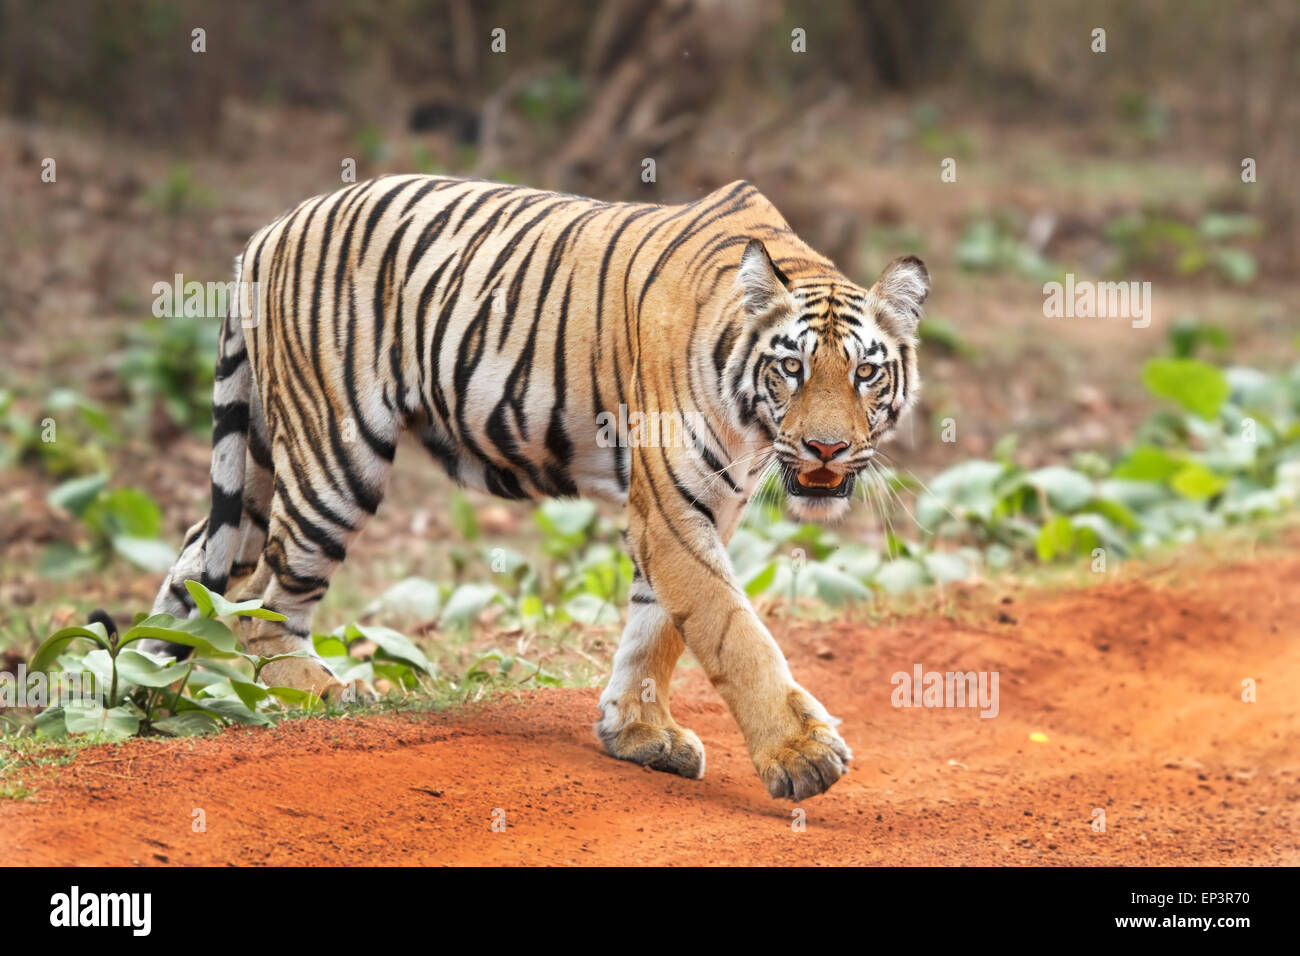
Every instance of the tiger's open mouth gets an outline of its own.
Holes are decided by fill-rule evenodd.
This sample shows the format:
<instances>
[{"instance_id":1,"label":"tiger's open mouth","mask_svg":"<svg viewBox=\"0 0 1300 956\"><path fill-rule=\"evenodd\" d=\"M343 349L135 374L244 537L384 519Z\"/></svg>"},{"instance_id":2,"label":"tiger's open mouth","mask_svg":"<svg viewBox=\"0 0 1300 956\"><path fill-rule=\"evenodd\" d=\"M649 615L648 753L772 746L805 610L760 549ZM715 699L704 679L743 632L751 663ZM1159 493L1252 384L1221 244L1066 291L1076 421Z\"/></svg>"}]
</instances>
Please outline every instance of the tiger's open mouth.
<instances>
[{"instance_id":1,"label":"tiger's open mouth","mask_svg":"<svg viewBox=\"0 0 1300 956\"><path fill-rule=\"evenodd\" d=\"M852 474L839 474L823 467L805 473L787 472L786 490L789 495L800 497L847 497L853 489L856 477Z\"/></svg>"}]
</instances>

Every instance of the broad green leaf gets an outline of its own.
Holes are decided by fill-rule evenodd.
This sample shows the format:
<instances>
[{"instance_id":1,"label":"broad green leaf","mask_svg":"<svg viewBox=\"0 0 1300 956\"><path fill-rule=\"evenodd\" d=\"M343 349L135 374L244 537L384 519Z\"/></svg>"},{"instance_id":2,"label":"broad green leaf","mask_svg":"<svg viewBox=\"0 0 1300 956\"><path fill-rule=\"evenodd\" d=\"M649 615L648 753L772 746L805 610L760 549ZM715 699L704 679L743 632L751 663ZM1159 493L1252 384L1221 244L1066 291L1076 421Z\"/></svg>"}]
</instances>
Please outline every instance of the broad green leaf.
<instances>
[{"instance_id":1,"label":"broad green leaf","mask_svg":"<svg viewBox=\"0 0 1300 956\"><path fill-rule=\"evenodd\" d=\"M1080 511L1087 513L1095 513L1128 531L1137 531L1141 529L1141 521L1131 509L1120 501L1098 497L1090 501Z\"/></svg>"},{"instance_id":2,"label":"broad green leaf","mask_svg":"<svg viewBox=\"0 0 1300 956\"><path fill-rule=\"evenodd\" d=\"M1072 554L1074 546L1074 528L1068 516L1058 515L1046 522L1040 530L1035 542L1036 551L1041 561L1047 562Z\"/></svg>"},{"instance_id":3,"label":"broad green leaf","mask_svg":"<svg viewBox=\"0 0 1300 956\"><path fill-rule=\"evenodd\" d=\"M1070 512L1077 510L1093 496L1093 482L1085 475L1072 469L1060 466L1048 466L1031 472L1024 477L1026 481L1043 492L1054 509Z\"/></svg>"},{"instance_id":4,"label":"broad green leaf","mask_svg":"<svg viewBox=\"0 0 1300 956\"><path fill-rule=\"evenodd\" d=\"M374 677L386 679L395 686L405 688L411 688L418 684L416 672L408 666L400 662L375 660L371 662Z\"/></svg>"},{"instance_id":5,"label":"broad green leaf","mask_svg":"<svg viewBox=\"0 0 1300 956\"><path fill-rule=\"evenodd\" d=\"M217 616L214 607L213 596L209 590L199 582L187 579L185 586L195 601L200 617L212 618Z\"/></svg>"},{"instance_id":6,"label":"broad green leaf","mask_svg":"<svg viewBox=\"0 0 1300 956\"><path fill-rule=\"evenodd\" d=\"M250 675L237 666L237 661L230 659L220 659L197 656L191 656L183 663L191 663L197 668L201 668L210 674L235 680L250 680ZM190 677L190 684L198 683L201 672L197 670Z\"/></svg>"},{"instance_id":7,"label":"broad green leaf","mask_svg":"<svg viewBox=\"0 0 1300 956\"><path fill-rule=\"evenodd\" d=\"M1072 532L1072 546L1074 554L1086 556L1102 544L1102 531L1106 529L1106 520L1097 515L1078 515L1071 520Z\"/></svg>"},{"instance_id":8,"label":"broad green leaf","mask_svg":"<svg viewBox=\"0 0 1300 956\"><path fill-rule=\"evenodd\" d=\"M107 485L108 476L103 473L70 480L60 485L48 494L47 500L50 505L80 517L94 500L98 497Z\"/></svg>"},{"instance_id":9,"label":"broad green leaf","mask_svg":"<svg viewBox=\"0 0 1300 956\"><path fill-rule=\"evenodd\" d=\"M434 674L435 667L409 638L397 631L386 627L371 625L353 625L353 629L361 636L374 642L387 656L408 664L430 675Z\"/></svg>"},{"instance_id":10,"label":"broad green leaf","mask_svg":"<svg viewBox=\"0 0 1300 956\"><path fill-rule=\"evenodd\" d=\"M348 653L347 644L339 637L332 635L312 634L315 651L322 657L346 657Z\"/></svg>"},{"instance_id":11,"label":"broad green leaf","mask_svg":"<svg viewBox=\"0 0 1300 956\"><path fill-rule=\"evenodd\" d=\"M323 702L320 697L307 691L283 686L273 686L266 689L269 694L286 704L310 711L322 706Z\"/></svg>"},{"instance_id":12,"label":"broad green leaf","mask_svg":"<svg viewBox=\"0 0 1300 956\"><path fill-rule=\"evenodd\" d=\"M766 591L771 585L775 579L778 562L770 561L765 566L761 566L742 581L747 596L753 597Z\"/></svg>"},{"instance_id":13,"label":"broad green leaf","mask_svg":"<svg viewBox=\"0 0 1300 956\"><path fill-rule=\"evenodd\" d=\"M326 664L343 683L356 680L362 680L369 684L374 682L374 666L371 660L361 660L348 656L321 656Z\"/></svg>"},{"instance_id":14,"label":"broad green leaf","mask_svg":"<svg viewBox=\"0 0 1300 956\"><path fill-rule=\"evenodd\" d=\"M741 527L733 535L728 545L729 556L736 571L742 578L755 573L765 567L772 553L778 547L777 542L749 528Z\"/></svg>"},{"instance_id":15,"label":"broad green leaf","mask_svg":"<svg viewBox=\"0 0 1300 956\"><path fill-rule=\"evenodd\" d=\"M909 558L899 558L884 563L875 576L875 583L890 593L899 593L923 585L926 581L925 571L921 564Z\"/></svg>"},{"instance_id":16,"label":"broad green leaf","mask_svg":"<svg viewBox=\"0 0 1300 956\"><path fill-rule=\"evenodd\" d=\"M1145 481L1138 481L1126 479L1106 479L1099 484L1099 500L1114 501L1136 513L1141 513L1145 520L1145 513L1151 508L1169 499L1171 493L1163 482Z\"/></svg>"},{"instance_id":17,"label":"broad green leaf","mask_svg":"<svg viewBox=\"0 0 1300 956\"><path fill-rule=\"evenodd\" d=\"M1188 464L1170 480L1171 487L1185 498L1198 501L1212 497L1224 489L1227 483L1225 479L1215 474L1199 463Z\"/></svg>"},{"instance_id":18,"label":"broad green leaf","mask_svg":"<svg viewBox=\"0 0 1300 956\"><path fill-rule=\"evenodd\" d=\"M828 563L860 581L871 580L882 564L881 556L877 551L858 545L847 545L837 550L828 560Z\"/></svg>"},{"instance_id":19,"label":"broad green leaf","mask_svg":"<svg viewBox=\"0 0 1300 956\"><path fill-rule=\"evenodd\" d=\"M584 499L549 499L537 509L536 518L537 523L546 534L568 539L579 538L590 528L596 517L597 511L595 503Z\"/></svg>"},{"instance_id":20,"label":"broad green leaf","mask_svg":"<svg viewBox=\"0 0 1300 956\"><path fill-rule=\"evenodd\" d=\"M619 619L619 612L616 606L611 602L591 593L581 593L564 604L564 611L574 620L589 626L615 624Z\"/></svg>"},{"instance_id":21,"label":"broad green leaf","mask_svg":"<svg viewBox=\"0 0 1300 956\"><path fill-rule=\"evenodd\" d=\"M131 628L120 640L121 646L143 639L153 638L195 648L200 655L208 657L230 657L239 655L235 636L225 624L215 619L200 617L178 620L168 614L153 615Z\"/></svg>"},{"instance_id":22,"label":"broad green leaf","mask_svg":"<svg viewBox=\"0 0 1300 956\"><path fill-rule=\"evenodd\" d=\"M257 704L268 697L268 691L264 686L250 681L228 678L229 684L242 702L251 710L256 710Z\"/></svg>"},{"instance_id":23,"label":"broad green leaf","mask_svg":"<svg viewBox=\"0 0 1300 956\"><path fill-rule=\"evenodd\" d=\"M144 654L134 650L127 648L120 651L116 659L116 665L119 679L131 684L153 688L166 687L186 677L192 666L188 661L164 666L157 663Z\"/></svg>"},{"instance_id":24,"label":"broad green leaf","mask_svg":"<svg viewBox=\"0 0 1300 956\"><path fill-rule=\"evenodd\" d=\"M93 527L100 529L111 539L121 536L148 539L156 538L161 531L162 517L160 508L148 494L137 488L117 488L102 494L89 504L83 514L84 520Z\"/></svg>"},{"instance_id":25,"label":"broad green leaf","mask_svg":"<svg viewBox=\"0 0 1300 956\"><path fill-rule=\"evenodd\" d=\"M442 626L468 626L499 595L497 588L491 585L469 583L458 586L448 600L439 619Z\"/></svg>"},{"instance_id":26,"label":"broad green leaf","mask_svg":"<svg viewBox=\"0 0 1300 956\"><path fill-rule=\"evenodd\" d=\"M1157 447L1148 445L1135 448L1124 461L1115 468L1112 474L1114 478L1135 481L1145 481L1162 482L1168 480L1183 467L1183 459Z\"/></svg>"},{"instance_id":27,"label":"broad green leaf","mask_svg":"<svg viewBox=\"0 0 1300 956\"><path fill-rule=\"evenodd\" d=\"M172 736L197 736L213 732L221 728L221 722L216 716L197 710L170 716L151 723L152 728Z\"/></svg>"},{"instance_id":28,"label":"broad green leaf","mask_svg":"<svg viewBox=\"0 0 1300 956\"><path fill-rule=\"evenodd\" d=\"M1278 377L1269 375L1257 369L1244 366L1233 366L1225 369L1225 374L1230 386L1234 400L1257 411L1274 405L1279 402L1286 403L1286 390L1284 381Z\"/></svg>"},{"instance_id":29,"label":"broad green leaf","mask_svg":"<svg viewBox=\"0 0 1300 956\"><path fill-rule=\"evenodd\" d=\"M48 738L55 739L64 737L67 733L64 710L63 706L51 706L35 716L34 723L41 735Z\"/></svg>"},{"instance_id":30,"label":"broad green leaf","mask_svg":"<svg viewBox=\"0 0 1300 956\"><path fill-rule=\"evenodd\" d=\"M1199 360L1188 358L1156 358L1148 361L1142 370L1142 380L1153 395L1174 401L1187 410L1207 420L1214 419L1230 391L1227 380L1222 372L1214 366Z\"/></svg>"},{"instance_id":31,"label":"broad green leaf","mask_svg":"<svg viewBox=\"0 0 1300 956\"><path fill-rule=\"evenodd\" d=\"M988 567L995 569L1002 569L1008 567L1015 558L1014 552L1009 548L999 543L993 543L986 549L985 558Z\"/></svg>"},{"instance_id":32,"label":"broad green leaf","mask_svg":"<svg viewBox=\"0 0 1300 956\"><path fill-rule=\"evenodd\" d=\"M131 563L142 569L159 573L169 570L176 558L176 551L165 542L154 538L147 538L118 535L111 539L113 549L120 555Z\"/></svg>"},{"instance_id":33,"label":"broad green leaf","mask_svg":"<svg viewBox=\"0 0 1300 956\"><path fill-rule=\"evenodd\" d=\"M237 696L198 699L193 702L201 709L228 720L243 724L269 726L272 722L269 718L248 708Z\"/></svg>"},{"instance_id":34,"label":"broad green leaf","mask_svg":"<svg viewBox=\"0 0 1300 956\"><path fill-rule=\"evenodd\" d=\"M959 517L969 513L982 520L990 520L997 503L995 488L1008 469L1004 463L981 460L971 460L955 466L941 473L930 482L929 490L918 499L916 517L922 527L932 530L953 512Z\"/></svg>"},{"instance_id":35,"label":"broad green leaf","mask_svg":"<svg viewBox=\"0 0 1300 956\"><path fill-rule=\"evenodd\" d=\"M284 621L288 619L285 615L263 607L260 600L254 599L236 603L228 600L222 595L211 591L197 581L187 580L185 584L204 617L243 616L272 621Z\"/></svg>"},{"instance_id":36,"label":"broad green leaf","mask_svg":"<svg viewBox=\"0 0 1300 956\"><path fill-rule=\"evenodd\" d=\"M243 679L247 676L240 672L228 673L195 668L191 673L185 686L193 693L202 692L206 694L217 685L223 685L229 679ZM214 662L210 659L204 659L205 667L211 667Z\"/></svg>"},{"instance_id":37,"label":"broad green leaf","mask_svg":"<svg viewBox=\"0 0 1300 956\"><path fill-rule=\"evenodd\" d=\"M97 705L88 707L72 706L64 708L64 720L68 733L73 734L79 733L98 734L110 739L125 739L136 735L139 730L140 718L132 709L125 705L109 708Z\"/></svg>"},{"instance_id":38,"label":"broad green leaf","mask_svg":"<svg viewBox=\"0 0 1300 956\"><path fill-rule=\"evenodd\" d=\"M582 581L586 592L604 601L610 601L614 600L618 587L617 566L611 560L603 563L592 564L585 567L582 574Z\"/></svg>"},{"instance_id":39,"label":"broad green leaf","mask_svg":"<svg viewBox=\"0 0 1300 956\"><path fill-rule=\"evenodd\" d=\"M409 577L391 586L365 608L363 614L368 617L374 615L391 615L424 621L436 619L442 604L442 591L436 583L422 578Z\"/></svg>"},{"instance_id":40,"label":"broad green leaf","mask_svg":"<svg viewBox=\"0 0 1300 956\"><path fill-rule=\"evenodd\" d=\"M818 562L809 565L808 569L818 596L829 605L836 605L856 601L871 600L872 592L868 587L853 577L835 567Z\"/></svg>"},{"instance_id":41,"label":"broad green leaf","mask_svg":"<svg viewBox=\"0 0 1300 956\"><path fill-rule=\"evenodd\" d=\"M96 685L106 692L110 689L114 670L114 660L109 651L102 648L95 648L83 655L80 662L83 673L88 672L96 678Z\"/></svg>"},{"instance_id":42,"label":"broad green leaf","mask_svg":"<svg viewBox=\"0 0 1300 956\"><path fill-rule=\"evenodd\" d=\"M965 580L970 577L972 570L967 560L959 554L942 552L932 552L924 556L923 563L926 570L936 582L945 583Z\"/></svg>"},{"instance_id":43,"label":"broad green leaf","mask_svg":"<svg viewBox=\"0 0 1300 956\"><path fill-rule=\"evenodd\" d=\"M104 649L109 649L108 635L103 625L96 622L85 626L77 626L61 629L41 643L29 666L29 670L33 672L48 670L49 666L70 643L79 638L90 639Z\"/></svg>"}]
</instances>

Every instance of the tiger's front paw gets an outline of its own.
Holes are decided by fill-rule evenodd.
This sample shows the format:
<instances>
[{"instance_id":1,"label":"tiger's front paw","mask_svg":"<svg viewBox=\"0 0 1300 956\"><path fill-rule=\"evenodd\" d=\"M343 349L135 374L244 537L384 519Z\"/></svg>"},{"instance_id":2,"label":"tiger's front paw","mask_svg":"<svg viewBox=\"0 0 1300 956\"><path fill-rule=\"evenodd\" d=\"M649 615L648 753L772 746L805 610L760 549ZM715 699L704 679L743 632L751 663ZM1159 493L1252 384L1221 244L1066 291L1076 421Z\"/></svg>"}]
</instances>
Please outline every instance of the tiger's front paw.
<instances>
[{"instance_id":1,"label":"tiger's front paw","mask_svg":"<svg viewBox=\"0 0 1300 956\"><path fill-rule=\"evenodd\" d=\"M261 681L269 686L282 686L312 693L323 699L339 700L348 692L348 687L321 661L306 657L287 657L265 663L260 673Z\"/></svg>"},{"instance_id":2,"label":"tiger's front paw","mask_svg":"<svg viewBox=\"0 0 1300 956\"><path fill-rule=\"evenodd\" d=\"M817 701L801 690L792 691L788 699L790 711L798 722L798 729L754 753L754 764L760 777L772 798L799 801L826 791L847 772L852 756L851 751L829 722L831 718Z\"/></svg>"},{"instance_id":3,"label":"tiger's front paw","mask_svg":"<svg viewBox=\"0 0 1300 956\"><path fill-rule=\"evenodd\" d=\"M705 771L705 751L697 735L691 731L672 724L662 726L634 720L618 728L610 727L602 720L596 727L596 733L608 752L614 757L693 779L702 779Z\"/></svg>"}]
</instances>

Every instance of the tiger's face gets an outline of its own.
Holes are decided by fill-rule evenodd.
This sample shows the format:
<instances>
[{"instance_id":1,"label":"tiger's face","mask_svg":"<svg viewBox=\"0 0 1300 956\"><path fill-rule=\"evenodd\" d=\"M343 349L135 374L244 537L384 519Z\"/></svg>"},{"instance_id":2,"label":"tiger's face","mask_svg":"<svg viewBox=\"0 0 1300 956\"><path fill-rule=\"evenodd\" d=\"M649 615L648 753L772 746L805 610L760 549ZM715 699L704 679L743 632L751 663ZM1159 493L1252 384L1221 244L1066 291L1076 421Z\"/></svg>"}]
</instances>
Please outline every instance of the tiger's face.
<instances>
[{"instance_id":1,"label":"tiger's face","mask_svg":"<svg viewBox=\"0 0 1300 956\"><path fill-rule=\"evenodd\" d=\"M925 264L912 256L893 261L869 290L835 276L790 281L773 263L762 243L755 239L744 252L739 275L747 334L742 336L729 367L741 422L756 427L769 437L790 510L797 519L820 520L839 518L846 512L858 478L919 392L915 343L921 306L930 291Z\"/></svg>"}]
</instances>

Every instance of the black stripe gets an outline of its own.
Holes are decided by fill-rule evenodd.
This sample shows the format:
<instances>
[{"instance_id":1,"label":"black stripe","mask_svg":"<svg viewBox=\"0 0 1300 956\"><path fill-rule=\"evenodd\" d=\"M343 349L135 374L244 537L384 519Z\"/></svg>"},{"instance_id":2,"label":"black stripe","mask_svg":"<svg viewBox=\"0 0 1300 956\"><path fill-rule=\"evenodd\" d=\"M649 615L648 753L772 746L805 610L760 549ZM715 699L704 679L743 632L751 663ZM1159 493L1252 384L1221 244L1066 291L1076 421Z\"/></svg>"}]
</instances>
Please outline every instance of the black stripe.
<instances>
[{"instance_id":1,"label":"black stripe","mask_svg":"<svg viewBox=\"0 0 1300 956\"><path fill-rule=\"evenodd\" d=\"M220 406L213 406L213 428L212 443L214 448L226 437L231 434L245 435L249 429L249 406L247 401L239 400Z\"/></svg>"},{"instance_id":2,"label":"black stripe","mask_svg":"<svg viewBox=\"0 0 1300 956\"><path fill-rule=\"evenodd\" d=\"M221 489L214 480L211 484L211 493L212 501L209 516L209 527L211 534L225 526L238 527L241 518L242 508L242 488L226 491Z\"/></svg>"},{"instance_id":3,"label":"black stripe","mask_svg":"<svg viewBox=\"0 0 1300 956\"><path fill-rule=\"evenodd\" d=\"M340 562L346 557L346 549L329 534L324 528L308 519L295 504L288 489L282 480L277 478L275 482L277 497L287 516L291 518L300 531L327 557Z\"/></svg>"}]
</instances>

